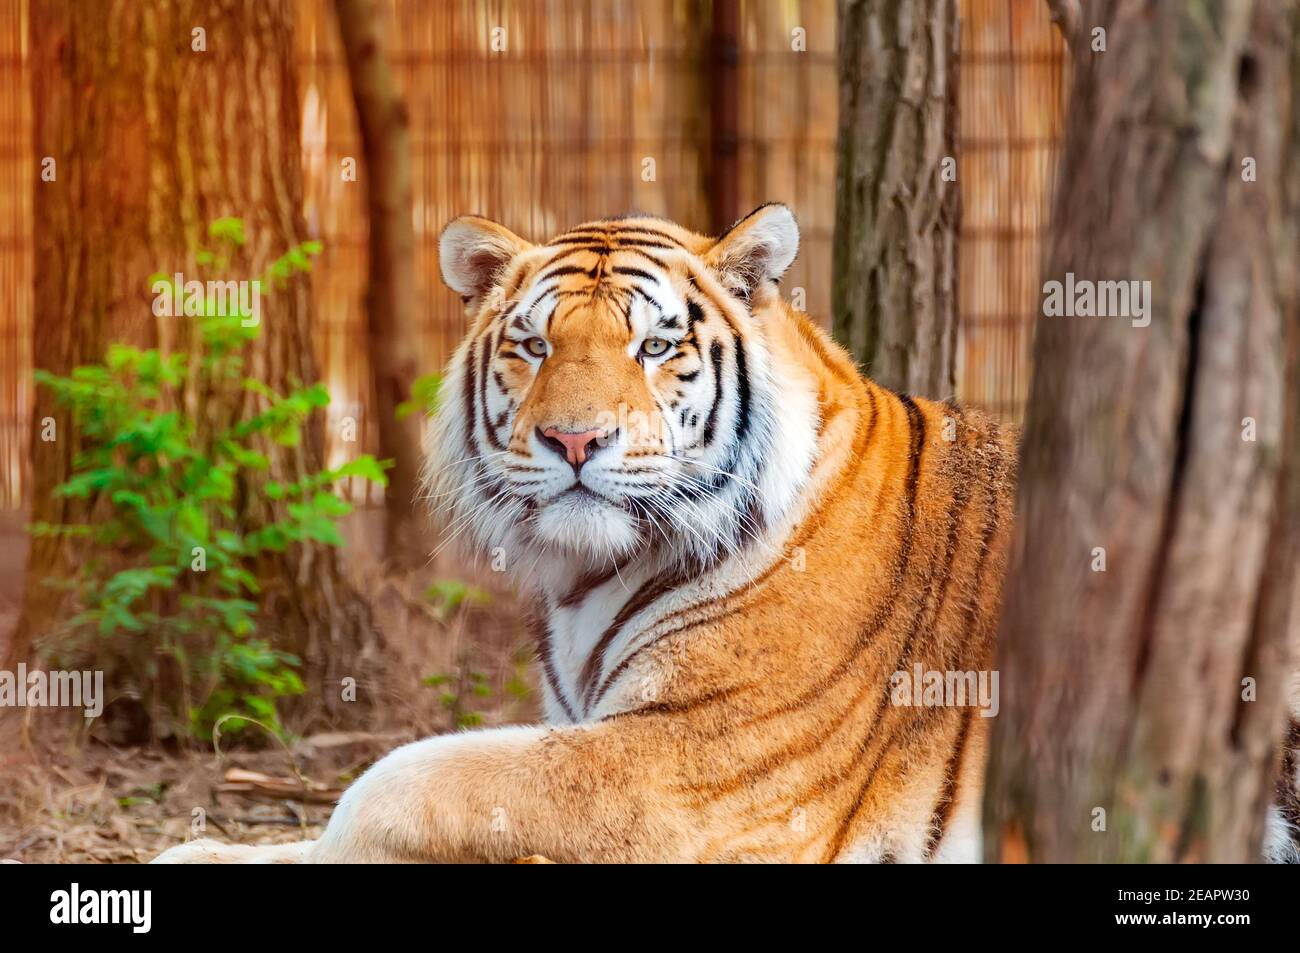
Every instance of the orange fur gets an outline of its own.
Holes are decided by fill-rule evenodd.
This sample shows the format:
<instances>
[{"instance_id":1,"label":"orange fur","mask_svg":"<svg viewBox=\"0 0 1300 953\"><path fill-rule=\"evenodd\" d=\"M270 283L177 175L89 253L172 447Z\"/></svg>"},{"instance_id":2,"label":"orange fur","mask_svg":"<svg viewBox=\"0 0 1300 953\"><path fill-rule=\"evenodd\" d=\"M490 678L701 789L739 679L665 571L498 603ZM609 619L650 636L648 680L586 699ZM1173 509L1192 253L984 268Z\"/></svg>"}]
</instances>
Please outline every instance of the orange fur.
<instances>
[{"instance_id":1,"label":"orange fur","mask_svg":"<svg viewBox=\"0 0 1300 953\"><path fill-rule=\"evenodd\" d=\"M474 318L468 343L459 353L466 406L483 413L473 387L495 368L514 409L508 442L522 450L537 429L558 424L578 432L591 427L595 410L621 401L648 412L666 397L654 367L641 368L625 355L637 343L612 294L638 279L629 269L652 267L708 311L719 333L762 348L776 377L815 395L815 454L789 518L764 528L769 549L754 545L717 563L741 565L737 582L687 596L720 569L710 563L653 576L617 598L645 611L642 626L622 656L589 658L572 688L547 664L566 633L544 631L543 662L551 696L564 699L574 725L482 731L419 742L384 759L350 790L323 839L307 853L314 860L506 860L538 854L556 861L920 861L945 855L947 834L960 823L966 859L974 856L987 723L973 707L895 705L890 680L899 671L978 672L989 670L1013 513L1016 436L976 411L892 393L863 378L846 353L803 315L789 309L763 275L771 217L750 217L718 243L653 218L597 222L534 248L499 227L472 221L443 254L449 282L466 296ZM503 315L557 258L574 269L559 279L566 296L550 320L547 361L535 367L501 355ZM607 576L595 565L550 605L578 606Z\"/></svg>"}]
</instances>

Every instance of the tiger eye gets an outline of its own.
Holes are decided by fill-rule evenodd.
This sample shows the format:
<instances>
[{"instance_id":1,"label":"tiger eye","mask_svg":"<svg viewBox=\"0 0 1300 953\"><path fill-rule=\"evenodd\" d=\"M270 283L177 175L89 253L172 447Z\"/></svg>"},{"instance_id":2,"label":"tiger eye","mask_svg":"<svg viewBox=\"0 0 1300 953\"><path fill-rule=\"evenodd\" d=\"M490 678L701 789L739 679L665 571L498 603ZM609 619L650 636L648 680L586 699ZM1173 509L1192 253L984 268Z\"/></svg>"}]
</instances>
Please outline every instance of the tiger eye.
<instances>
[{"instance_id":1,"label":"tiger eye","mask_svg":"<svg viewBox=\"0 0 1300 953\"><path fill-rule=\"evenodd\" d=\"M650 338L643 342L641 350L645 355L653 357L662 355L670 348L671 344L667 340L659 338Z\"/></svg>"},{"instance_id":2,"label":"tiger eye","mask_svg":"<svg viewBox=\"0 0 1300 953\"><path fill-rule=\"evenodd\" d=\"M539 337L532 337L527 339L523 343L525 348L529 354L535 357L542 358L546 356L548 352L548 347L545 341Z\"/></svg>"}]
</instances>

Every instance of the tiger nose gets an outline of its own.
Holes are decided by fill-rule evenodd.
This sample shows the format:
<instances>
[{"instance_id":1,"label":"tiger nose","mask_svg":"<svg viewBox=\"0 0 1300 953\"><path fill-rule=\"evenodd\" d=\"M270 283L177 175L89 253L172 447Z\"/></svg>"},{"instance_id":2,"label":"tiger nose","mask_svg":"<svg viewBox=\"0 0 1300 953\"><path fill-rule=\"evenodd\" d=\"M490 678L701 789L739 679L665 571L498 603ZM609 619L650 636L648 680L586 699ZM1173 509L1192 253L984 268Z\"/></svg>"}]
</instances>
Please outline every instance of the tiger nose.
<instances>
[{"instance_id":1,"label":"tiger nose","mask_svg":"<svg viewBox=\"0 0 1300 953\"><path fill-rule=\"evenodd\" d=\"M606 431L597 429L576 433L561 431L553 427L544 429L538 428L538 435L542 443L559 453L577 470L599 449L599 441L606 436Z\"/></svg>"}]
</instances>

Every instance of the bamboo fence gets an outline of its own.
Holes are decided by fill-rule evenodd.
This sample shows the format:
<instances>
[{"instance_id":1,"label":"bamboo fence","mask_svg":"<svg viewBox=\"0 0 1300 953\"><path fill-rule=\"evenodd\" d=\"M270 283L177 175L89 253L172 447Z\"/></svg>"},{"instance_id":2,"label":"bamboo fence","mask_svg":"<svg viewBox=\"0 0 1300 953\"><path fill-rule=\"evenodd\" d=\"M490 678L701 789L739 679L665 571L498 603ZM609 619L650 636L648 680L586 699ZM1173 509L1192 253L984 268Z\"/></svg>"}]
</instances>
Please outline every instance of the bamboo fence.
<instances>
[{"instance_id":1,"label":"bamboo fence","mask_svg":"<svg viewBox=\"0 0 1300 953\"><path fill-rule=\"evenodd\" d=\"M460 303L438 278L437 239L443 224L460 213L483 214L539 240L586 219L637 211L664 216L707 231L709 0L380 0L394 63L410 110L419 307L419 363L428 370L441 368L465 327ZM1027 392L1039 252L1062 116L1063 51L1041 0L961 0L959 176L964 213L960 250L961 311L957 396L1007 418L1019 417ZM772 199L787 202L799 217L803 247L783 287L802 290L807 311L828 324L837 104L834 3L829 0L740 0L738 28L737 204L742 211ZM330 0L295 0L307 230L326 246L313 278L317 348L332 398L328 435L345 416L363 422L363 441L374 448L363 310L367 230L360 142ZM29 483L27 449L31 431L31 195L39 158L32 155L26 20L29 0L0 1L0 450L0 508L21 506ZM356 444L329 442L331 461L356 452ZM356 181L345 180L341 165L351 157L360 170Z\"/></svg>"}]
</instances>

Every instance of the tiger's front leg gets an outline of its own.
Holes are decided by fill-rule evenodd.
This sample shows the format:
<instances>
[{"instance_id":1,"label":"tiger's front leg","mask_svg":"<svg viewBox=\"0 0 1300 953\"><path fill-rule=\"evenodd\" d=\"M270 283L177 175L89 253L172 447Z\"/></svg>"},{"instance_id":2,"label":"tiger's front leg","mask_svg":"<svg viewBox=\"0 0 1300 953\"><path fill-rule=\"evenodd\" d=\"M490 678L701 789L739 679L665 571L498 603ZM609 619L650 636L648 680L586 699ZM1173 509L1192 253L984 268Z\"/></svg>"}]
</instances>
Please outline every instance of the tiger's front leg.
<instances>
[{"instance_id":1,"label":"tiger's front leg","mask_svg":"<svg viewBox=\"0 0 1300 953\"><path fill-rule=\"evenodd\" d=\"M622 719L589 726L564 728L512 727L440 736L406 745L375 764L345 793L323 836L309 852L308 862L507 862L534 855L561 862L689 859L689 826L660 779L672 772L661 771L664 746L633 722Z\"/></svg>"},{"instance_id":2,"label":"tiger's front leg","mask_svg":"<svg viewBox=\"0 0 1300 953\"><path fill-rule=\"evenodd\" d=\"M663 743L636 723L621 719L596 725L564 728L510 727L439 736L406 745L381 759L346 791L321 838L314 843L255 847L200 841L173 848L157 859L165 863L249 863L272 862L341 863L504 862L537 855L556 862L690 860L690 826L661 782Z\"/></svg>"}]
</instances>

